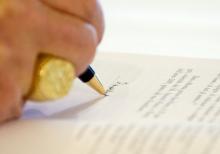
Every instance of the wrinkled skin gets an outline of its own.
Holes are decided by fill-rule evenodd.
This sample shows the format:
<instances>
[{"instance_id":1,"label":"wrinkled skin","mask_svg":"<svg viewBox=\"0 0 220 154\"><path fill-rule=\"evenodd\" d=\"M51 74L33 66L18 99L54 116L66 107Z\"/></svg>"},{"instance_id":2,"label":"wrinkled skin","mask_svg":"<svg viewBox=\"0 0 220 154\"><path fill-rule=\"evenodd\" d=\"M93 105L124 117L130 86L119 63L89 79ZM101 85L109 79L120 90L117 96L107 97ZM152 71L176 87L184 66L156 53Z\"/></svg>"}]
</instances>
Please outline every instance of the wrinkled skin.
<instances>
[{"instance_id":1,"label":"wrinkled skin","mask_svg":"<svg viewBox=\"0 0 220 154\"><path fill-rule=\"evenodd\" d=\"M96 48L103 36L103 18L99 3L95 0L1 0L0 3L0 123L19 117L21 114L24 103L24 94L26 94L31 86L34 68L38 55L42 52L64 58L72 62L76 67L76 71L77 75L83 72L94 57Z\"/></svg>"}]
</instances>

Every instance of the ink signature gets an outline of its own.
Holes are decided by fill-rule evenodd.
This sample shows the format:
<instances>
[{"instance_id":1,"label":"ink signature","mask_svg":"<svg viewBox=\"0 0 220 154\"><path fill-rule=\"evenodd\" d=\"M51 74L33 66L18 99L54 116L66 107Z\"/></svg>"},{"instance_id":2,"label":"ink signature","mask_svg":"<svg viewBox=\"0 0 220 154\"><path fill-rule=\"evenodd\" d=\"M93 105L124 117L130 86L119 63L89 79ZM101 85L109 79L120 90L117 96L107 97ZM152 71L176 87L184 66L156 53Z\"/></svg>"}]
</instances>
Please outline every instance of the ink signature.
<instances>
[{"instance_id":1,"label":"ink signature","mask_svg":"<svg viewBox=\"0 0 220 154\"><path fill-rule=\"evenodd\" d=\"M112 93L117 87L122 86L128 85L128 82L124 82L118 81L112 85L106 90L106 94L104 95L109 96L109 93Z\"/></svg>"}]
</instances>

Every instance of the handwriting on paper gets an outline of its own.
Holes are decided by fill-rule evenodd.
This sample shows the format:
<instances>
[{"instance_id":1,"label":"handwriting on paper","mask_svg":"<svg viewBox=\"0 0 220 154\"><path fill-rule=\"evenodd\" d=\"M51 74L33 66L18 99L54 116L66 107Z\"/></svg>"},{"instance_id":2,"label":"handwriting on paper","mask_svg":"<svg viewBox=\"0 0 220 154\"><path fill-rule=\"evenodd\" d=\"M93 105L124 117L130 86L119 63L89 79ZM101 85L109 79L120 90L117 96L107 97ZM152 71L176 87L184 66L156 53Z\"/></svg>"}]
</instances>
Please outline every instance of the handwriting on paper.
<instances>
[{"instance_id":1,"label":"handwriting on paper","mask_svg":"<svg viewBox=\"0 0 220 154\"><path fill-rule=\"evenodd\" d=\"M108 89L106 91L106 96L109 96L110 93L114 92L115 89L122 86L128 85L128 82L116 81L118 82L113 83L115 84L110 85Z\"/></svg>"}]
</instances>

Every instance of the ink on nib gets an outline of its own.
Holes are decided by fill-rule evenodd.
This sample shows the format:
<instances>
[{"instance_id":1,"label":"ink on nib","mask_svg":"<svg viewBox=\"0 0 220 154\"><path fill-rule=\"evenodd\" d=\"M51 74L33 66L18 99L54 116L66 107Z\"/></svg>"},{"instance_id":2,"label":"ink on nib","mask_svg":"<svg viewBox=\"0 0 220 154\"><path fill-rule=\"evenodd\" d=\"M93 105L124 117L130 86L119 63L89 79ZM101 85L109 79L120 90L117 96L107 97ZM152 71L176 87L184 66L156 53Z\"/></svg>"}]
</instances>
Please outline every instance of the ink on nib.
<instances>
[{"instance_id":1,"label":"ink on nib","mask_svg":"<svg viewBox=\"0 0 220 154\"><path fill-rule=\"evenodd\" d=\"M90 80L87 82L87 86L88 85L93 89L102 95L106 95L106 91L104 87L96 75L94 75L94 77Z\"/></svg>"}]
</instances>

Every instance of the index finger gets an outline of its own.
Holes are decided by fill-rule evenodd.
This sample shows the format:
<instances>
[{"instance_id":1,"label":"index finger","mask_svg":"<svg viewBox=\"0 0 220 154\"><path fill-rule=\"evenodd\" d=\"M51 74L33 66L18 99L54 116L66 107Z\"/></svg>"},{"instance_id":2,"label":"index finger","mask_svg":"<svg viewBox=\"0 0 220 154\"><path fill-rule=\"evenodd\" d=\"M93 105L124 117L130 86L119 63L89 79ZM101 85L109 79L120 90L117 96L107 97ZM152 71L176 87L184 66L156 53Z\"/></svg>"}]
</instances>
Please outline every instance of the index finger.
<instances>
[{"instance_id":1,"label":"index finger","mask_svg":"<svg viewBox=\"0 0 220 154\"><path fill-rule=\"evenodd\" d=\"M43 3L52 8L62 12L67 13L82 20L86 21L86 22L91 24L95 27L97 32L98 40L100 42L102 38L104 29L104 22L103 15L99 2L96 0L41 0Z\"/></svg>"}]
</instances>

